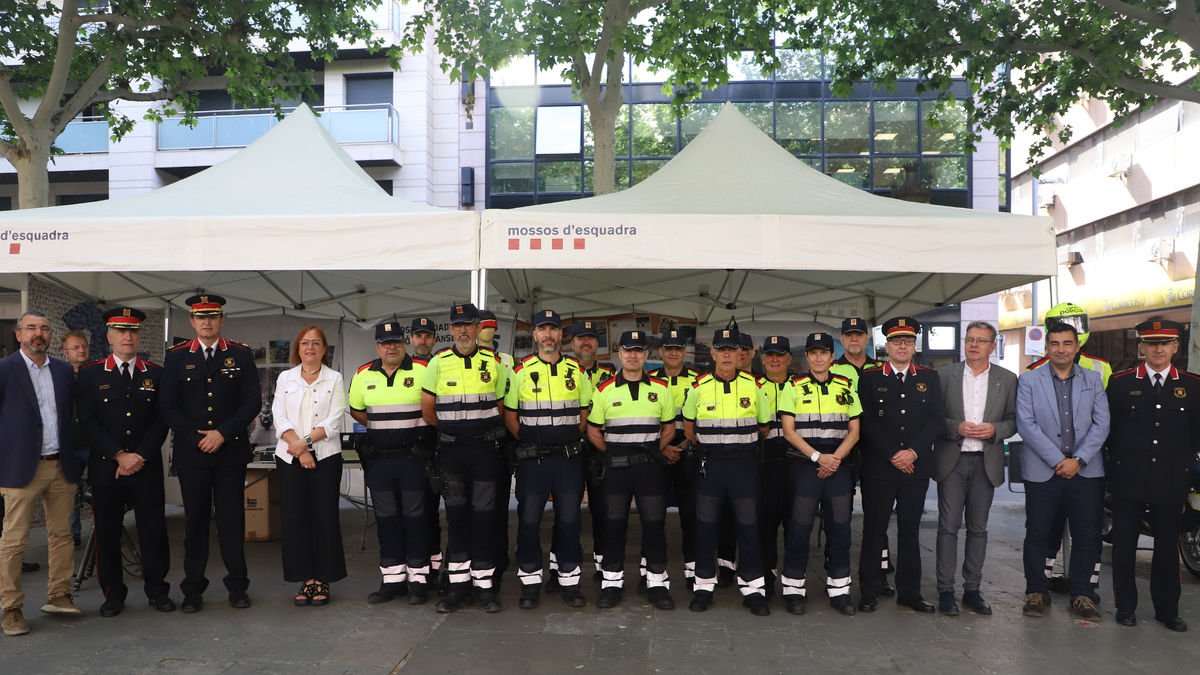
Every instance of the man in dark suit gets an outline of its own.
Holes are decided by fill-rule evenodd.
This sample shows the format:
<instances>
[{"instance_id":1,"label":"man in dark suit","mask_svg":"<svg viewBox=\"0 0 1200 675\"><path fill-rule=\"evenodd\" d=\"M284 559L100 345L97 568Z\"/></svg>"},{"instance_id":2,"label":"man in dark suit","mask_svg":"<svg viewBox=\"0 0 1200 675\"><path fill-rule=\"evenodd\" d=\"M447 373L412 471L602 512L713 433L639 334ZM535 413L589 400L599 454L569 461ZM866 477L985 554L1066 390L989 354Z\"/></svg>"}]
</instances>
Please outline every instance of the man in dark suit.
<instances>
[{"instance_id":1,"label":"man in dark suit","mask_svg":"<svg viewBox=\"0 0 1200 675\"><path fill-rule=\"evenodd\" d=\"M1049 366L1025 372L1018 380L1017 407L1017 428L1024 443L1022 468L1025 480L1026 532L1023 548L1026 596L1022 614L1031 617L1043 617L1049 604L1048 583L1044 566L1051 527L1059 509L1066 509L1073 545L1069 574L1072 612L1085 620L1098 621L1102 617L1095 604L1099 599L1089 579L1099 556L1100 517L1102 512L1104 465L1101 449L1110 431L1109 409L1100 373L1080 367L1074 360L1080 349L1077 328L1067 323L1057 323L1048 328L1046 341Z\"/></svg>"},{"instance_id":2,"label":"man in dark suit","mask_svg":"<svg viewBox=\"0 0 1200 675\"><path fill-rule=\"evenodd\" d=\"M983 565L986 553L988 517L996 487L1004 483L1004 440L1016 432L1016 374L990 363L990 357L995 350L997 330L988 322L974 321L967 326L964 342L965 361L945 365L938 372L946 410L944 433L935 446L934 478L938 485L939 508L936 567L939 611L954 617L960 613L954 594L959 529L966 514L967 535L964 550L962 603L975 613L989 615L993 612L980 593Z\"/></svg>"},{"instance_id":3,"label":"man in dark suit","mask_svg":"<svg viewBox=\"0 0 1200 675\"><path fill-rule=\"evenodd\" d=\"M935 607L921 596L920 522L933 464L934 443L942 431L944 410L940 385L936 372L912 363L921 323L910 317L896 317L883 323L888 359L882 367L864 371L859 379L859 394L862 405L862 460L861 477L864 519L859 571L862 594L858 608L861 612L874 612L884 584L884 571L881 553L886 543L886 533L894 505L897 516L896 580L897 604L922 613L934 613Z\"/></svg>"},{"instance_id":4,"label":"man in dark suit","mask_svg":"<svg viewBox=\"0 0 1200 675\"><path fill-rule=\"evenodd\" d=\"M70 532L70 516L82 464L75 455L69 428L72 421L74 374L69 364L46 355L52 334L49 319L41 312L27 312L18 319L16 338L20 345L19 352L0 361L0 491L6 502L3 533L0 537L0 606L3 610L2 627L6 635L23 635L31 630L23 615L24 596L21 586L21 561L28 544L29 530L36 503L40 501L45 509L48 543L48 601L41 609L47 613L74 616L82 614L69 593L74 547Z\"/></svg>"},{"instance_id":5,"label":"man in dark suit","mask_svg":"<svg viewBox=\"0 0 1200 675\"><path fill-rule=\"evenodd\" d=\"M111 355L80 368L76 386L77 414L91 447L88 470L89 481L93 489L98 578L105 598L99 613L104 617L117 616L123 609L128 590L123 580L121 550L124 516L127 505L133 509L136 520L146 594L152 607L164 613L175 609L165 577L170 565L164 510L165 497L161 448L168 429L157 409L162 367L139 358L140 330L146 314L134 308L118 307L104 313Z\"/></svg>"},{"instance_id":6,"label":"man in dark suit","mask_svg":"<svg viewBox=\"0 0 1200 675\"><path fill-rule=\"evenodd\" d=\"M1142 518L1147 518L1155 537L1150 576L1150 589L1156 620L1175 632L1187 631L1187 624L1179 616L1180 580L1179 557L1175 546L1181 532L1183 508L1188 498L1190 474L1196 449L1200 448L1200 376L1173 367L1171 360L1178 350L1183 326L1175 321L1151 320L1135 326L1146 362L1112 377L1107 391L1111 415L1109 488L1113 497L1113 584L1118 624L1136 626L1137 590L1135 580L1136 553Z\"/></svg>"},{"instance_id":7,"label":"man in dark suit","mask_svg":"<svg viewBox=\"0 0 1200 675\"><path fill-rule=\"evenodd\" d=\"M261 408L260 382L251 349L222 338L224 297L203 293L185 300L191 309L190 322L197 337L172 348L166 355L159 399L160 410L173 433L173 463L178 472L185 511L184 578L180 586L184 594L181 610L186 613L199 612L203 605L202 595L208 585L205 571L209 555L209 524L214 507L221 555L227 571L224 581L233 608L249 608L250 600L247 591L249 583L244 550L245 516L243 505L246 467L253 455L247 428Z\"/></svg>"}]
</instances>

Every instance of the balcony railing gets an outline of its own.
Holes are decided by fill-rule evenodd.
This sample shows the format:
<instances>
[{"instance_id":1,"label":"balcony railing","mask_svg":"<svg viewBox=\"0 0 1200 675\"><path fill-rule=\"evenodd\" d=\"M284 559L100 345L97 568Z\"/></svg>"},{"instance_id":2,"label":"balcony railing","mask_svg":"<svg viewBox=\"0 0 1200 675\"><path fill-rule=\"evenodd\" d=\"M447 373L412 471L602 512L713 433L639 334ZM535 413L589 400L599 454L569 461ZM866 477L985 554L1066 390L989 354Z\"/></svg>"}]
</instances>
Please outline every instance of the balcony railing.
<instances>
[{"instance_id":1,"label":"balcony railing","mask_svg":"<svg viewBox=\"0 0 1200 675\"><path fill-rule=\"evenodd\" d=\"M245 147L264 134L279 122L272 109L242 109L198 112L195 126L187 126L181 117L164 118L158 126L158 150L212 149ZM329 106L314 108L320 115L319 120L337 142L342 144L385 143L396 145L399 132L399 118L394 108L387 104L365 104L363 105ZM293 109L284 109L285 114Z\"/></svg>"},{"instance_id":2,"label":"balcony railing","mask_svg":"<svg viewBox=\"0 0 1200 675\"><path fill-rule=\"evenodd\" d=\"M66 154L104 153L109 150L109 127L106 119L102 117L79 117L71 121L55 141L55 145Z\"/></svg>"}]
</instances>

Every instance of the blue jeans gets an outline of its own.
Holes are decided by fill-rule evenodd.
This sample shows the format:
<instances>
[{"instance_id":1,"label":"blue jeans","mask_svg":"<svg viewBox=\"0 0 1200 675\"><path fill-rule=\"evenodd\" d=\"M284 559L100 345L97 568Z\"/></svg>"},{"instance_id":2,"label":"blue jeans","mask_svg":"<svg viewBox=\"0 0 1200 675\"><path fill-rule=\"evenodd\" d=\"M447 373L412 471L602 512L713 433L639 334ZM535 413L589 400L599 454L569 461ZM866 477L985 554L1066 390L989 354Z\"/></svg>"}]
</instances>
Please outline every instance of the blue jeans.
<instances>
[{"instance_id":1,"label":"blue jeans","mask_svg":"<svg viewBox=\"0 0 1200 675\"><path fill-rule=\"evenodd\" d=\"M1048 553L1049 533L1056 514L1061 508L1066 514L1072 540L1072 551L1068 573L1070 584L1069 591L1072 596L1082 595L1098 601L1099 597L1089 580L1098 557L1103 494L1103 478L1084 478L1077 475L1069 480L1055 475L1045 482L1026 482L1026 533L1023 549L1023 559L1026 582L1026 594L1037 593L1048 596L1048 581L1044 572L1045 559Z\"/></svg>"}]
</instances>

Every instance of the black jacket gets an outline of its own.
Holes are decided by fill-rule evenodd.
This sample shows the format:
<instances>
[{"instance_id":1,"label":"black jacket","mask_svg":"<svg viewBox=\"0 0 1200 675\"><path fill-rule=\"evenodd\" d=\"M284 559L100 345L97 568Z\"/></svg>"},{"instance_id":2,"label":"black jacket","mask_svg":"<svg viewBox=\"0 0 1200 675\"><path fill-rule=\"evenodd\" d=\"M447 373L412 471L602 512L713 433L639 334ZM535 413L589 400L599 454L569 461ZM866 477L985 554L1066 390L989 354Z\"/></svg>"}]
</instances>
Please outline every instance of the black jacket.
<instances>
[{"instance_id":1,"label":"black jacket","mask_svg":"<svg viewBox=\"0 0 1200 675\"><path fill-rule=\"evenodd\" d=\"M907 481L926 479L932 476L934 468L934 444L942 430L944 414L943 399L936 371L911 364L902 385L888 362L883 367L864 370L859 380L859 394L863 412L860 426L862 437L859 446L862 450L861 476L866 479ZM892 466L890 461L894 454L902 449L911 449L918 454L914 474L907 474Z\"/></svg>"}]
</instances>

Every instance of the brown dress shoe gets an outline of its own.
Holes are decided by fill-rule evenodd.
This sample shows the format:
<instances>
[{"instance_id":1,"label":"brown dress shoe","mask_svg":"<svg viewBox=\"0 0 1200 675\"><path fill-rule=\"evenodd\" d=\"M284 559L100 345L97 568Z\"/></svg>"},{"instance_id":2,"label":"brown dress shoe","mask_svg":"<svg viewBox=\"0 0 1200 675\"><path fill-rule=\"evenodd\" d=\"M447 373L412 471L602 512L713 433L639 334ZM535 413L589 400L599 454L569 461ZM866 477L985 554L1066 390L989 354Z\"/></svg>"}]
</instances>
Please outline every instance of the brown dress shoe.
<instances>
[{"instance_id":1,"label":"brown dress shoe","mask_svg":"<svg viewBox=\"0 0 1200 675\"><path fill-rule=\"evenodd\" d=\"M70 594L66 594L50 598L46 604L42 606L41 610L46 613L50 614L70 616L82 616L82 610L76 606Z\"/></svg>"}]
</instances>

